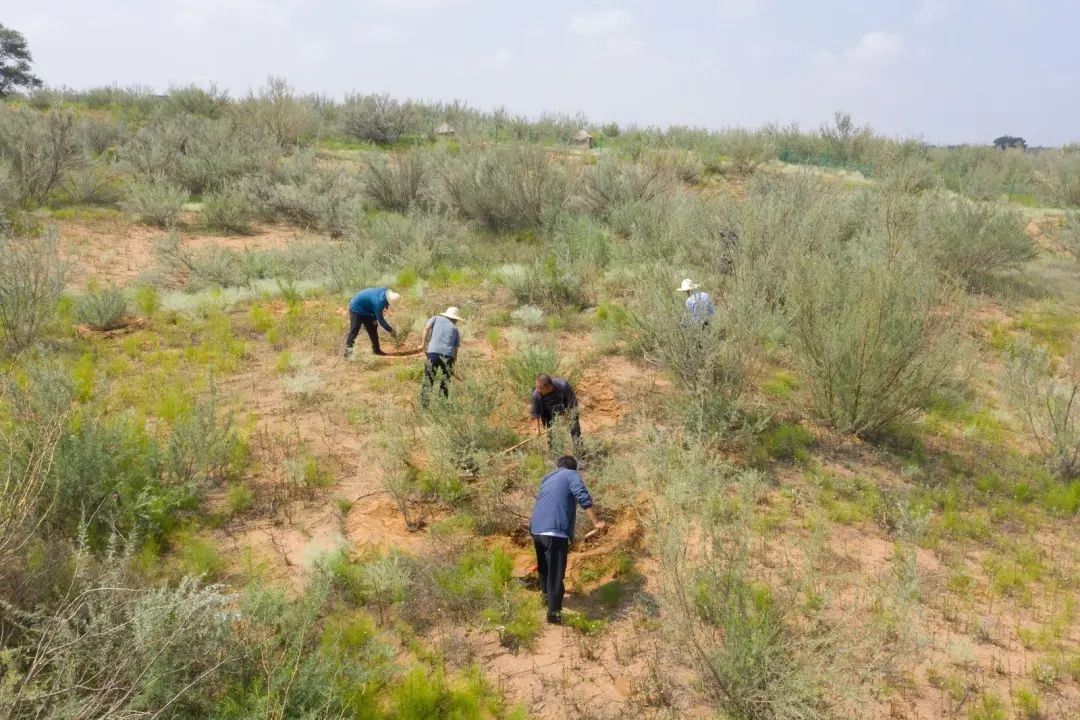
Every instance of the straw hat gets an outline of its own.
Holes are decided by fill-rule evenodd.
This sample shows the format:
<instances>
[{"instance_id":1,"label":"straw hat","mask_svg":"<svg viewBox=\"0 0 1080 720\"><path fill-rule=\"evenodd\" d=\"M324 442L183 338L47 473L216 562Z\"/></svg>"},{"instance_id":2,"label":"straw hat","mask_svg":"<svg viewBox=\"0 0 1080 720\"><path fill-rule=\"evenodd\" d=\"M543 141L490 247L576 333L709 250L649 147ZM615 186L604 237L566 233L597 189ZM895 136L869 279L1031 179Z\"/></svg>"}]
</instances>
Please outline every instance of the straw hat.
<instances>
[{"instance_id":1,"label":"straw hat","mask_svg":"<svg viewBox=\"0 0 1080 720\"><path fill-rule=\"evenodd\" d=\"M680 292L688 292L696 290L700 288L698 284L693 282L690 278L686 278L682 280L681 287L677 289Z\"/></svg>"},{"instance_id":2,"label":"straw hat","mask_svg":"<svg viewBox=\"0 0 1080 720\"><path fill-rule=\"evenodd\" d=\"M387 301L390 306L394 306L401 297L401 295L389 289L386 296Z\"/></svg>"},{"instance_id":3,"label":"straw hat","mask_svg":"<svg viewBox=\"0 0 1080 720\"><path fill-rule=\"evenodd\" d=\"M453 306L446 308L448 309L439 315L455 321L458 321L462 319L459 313L459 308Z\"/></svg>"}]
</instances>

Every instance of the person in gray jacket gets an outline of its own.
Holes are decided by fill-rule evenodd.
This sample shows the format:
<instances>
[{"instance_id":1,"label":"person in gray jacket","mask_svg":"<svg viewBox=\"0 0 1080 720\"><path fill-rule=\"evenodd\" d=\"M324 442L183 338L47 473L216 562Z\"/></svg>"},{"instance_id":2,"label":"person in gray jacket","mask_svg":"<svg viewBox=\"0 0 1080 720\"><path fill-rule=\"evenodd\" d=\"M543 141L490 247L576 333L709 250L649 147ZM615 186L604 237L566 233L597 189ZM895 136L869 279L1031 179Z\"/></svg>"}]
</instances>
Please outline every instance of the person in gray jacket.
<instances>
[{"instance_id":1,"label":"person in gray jacket","mask_svg":"<svg viewBox=\"0 0 1080 720\"><path fill-rule=\"evenodd\" d=\"M575 457L563 456L557 461L555 470L549 473L542 479L530 523L530 530L534 543L541 589L547 606L547 623L560 624L564 591L564 578L566 569L569 545L573 539L577 507L581 506L598 530L602 530L607 526L596 514L593 501L577 470L578 466Z\"/></svg>"},{"instance_id":2,"label":"person in gray jacket","mask_svg":"<svg viewBox=\"0 0 1080 720\"><path fill-rule=\"evenodd\" d=\"M440 376L440 391L445 398L449 395L449 382L460 344L460 333L456 326L461 319L458 308L451 306L444 312L429 319L425 326L420 347L426 347L426 359L421 391L421 404L425 409L429 404L431 391L436 379L436 375Z\"/></svg>"}]
</instances>

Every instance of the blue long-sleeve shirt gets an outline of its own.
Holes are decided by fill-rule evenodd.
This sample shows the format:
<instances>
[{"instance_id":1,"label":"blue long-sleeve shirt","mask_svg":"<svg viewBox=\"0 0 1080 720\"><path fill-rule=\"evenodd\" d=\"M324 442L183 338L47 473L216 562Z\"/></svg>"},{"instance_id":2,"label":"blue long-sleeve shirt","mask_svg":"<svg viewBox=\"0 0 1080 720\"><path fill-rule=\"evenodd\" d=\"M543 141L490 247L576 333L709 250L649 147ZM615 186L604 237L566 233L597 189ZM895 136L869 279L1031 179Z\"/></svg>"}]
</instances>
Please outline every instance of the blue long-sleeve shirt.
<instances>
[{"instance_id":1,"label":"blue long-sleeve shirt","mask_svg":"<svg viewBox=\"0 0 1080 720\"><path fill-rule=\"evenodd\" d=\"M530 533L534 535L548 534L573 539L577 506L587 509L593 507L593 501L577 470L559 468L546 475L541 482L536 502L530 521Z\"/></svg>"},{"instance_id":2,"label":"blue long-sleeve shirt","mask_svg":"<svg viewBox=\"0 0 1080 720\"><path fill-rule=\"evenodd\" d=\"M385 320L383 313L389 306L387 296L388 288L368 288L357 293L351 300L348 307L350 311L360 315L374 316L380 325L388 332L393 332L393 328Z\"/></svg>"}]
</instances>

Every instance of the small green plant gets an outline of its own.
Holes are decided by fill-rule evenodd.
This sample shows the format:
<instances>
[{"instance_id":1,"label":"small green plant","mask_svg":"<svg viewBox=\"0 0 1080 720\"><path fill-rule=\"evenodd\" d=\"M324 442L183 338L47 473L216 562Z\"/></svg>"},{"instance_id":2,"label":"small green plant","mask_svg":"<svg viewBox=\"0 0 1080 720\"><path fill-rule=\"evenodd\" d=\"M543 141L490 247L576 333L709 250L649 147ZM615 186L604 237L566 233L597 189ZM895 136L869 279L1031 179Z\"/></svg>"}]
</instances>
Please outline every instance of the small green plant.
<instances>
[{"instance_id":1,"label":"small green plant","mask_svg":"<svg viewBox=\"0 0 1080 720\"><path fill-rule=\"evenodd\" d=\"M231 485L227 492L226 499L227 509L230 515L238 515L243 514L250 510L254 505L255 497L254 491L248 486L241 484Z\"/></svg>"},{"instance_id":2,"label":"small green plant","mask_svg":"<svg viewBox=\"0 0 1080 720\"><path fill-rule=\"evenodd\" d=\"M121 288L110 286L102 289L91 289L77 299L75 305L75 314L79 322L99 331L106 331L122 327L126 324L128 315L128 299Z\"/></svg>"},{"instance_id":3,"label":"small green plant","mask_svg":"<svg viewBox=\"0 0 1080 720\"><path fill-rule=\"evenodd\" d=\"M1042 717L1041 710L1041 705L1038 694L1036 691L1025 688L1019 688L1016 693L1016 701L1018 716L1021 720L1038 720Z\"/></svg>"},{"instance_id":4,"label":"small green plant","mask_svg":"<svg viewBox=\"0 0 1080 720\"><path fill-rule=\"evenodd\" d=\"M212 580L221 576L225 567L225 560L212 540L198 536L191 532L185 531L174 536L172 543L181 568L186 573Z\"/></svg>"},{"instance_id":5,"label":"small green plant","mask_svg":"<svg viewBox=\"0 0 1080 720\"><path fill-rule=\"evenodd\" d=\"M133 296L133 302L136 308L144 317L151 317L161 309L161 300L157 289L149 285L143 285L136 289Z\"/></svg>"},{"instance_id":6,"label":"small green plant","mask_svg":"<svg viewBox=\"0 0 1080 720\"><path fill-rule=\"evenodd\" d=\"M769 429L762 435L761 440L763 447L770 458L778 460L792 460L803 462L809 457L808 449L816 442L813 434L806 428L800 425L782 424Z\"/></svg>"}]
</instances>

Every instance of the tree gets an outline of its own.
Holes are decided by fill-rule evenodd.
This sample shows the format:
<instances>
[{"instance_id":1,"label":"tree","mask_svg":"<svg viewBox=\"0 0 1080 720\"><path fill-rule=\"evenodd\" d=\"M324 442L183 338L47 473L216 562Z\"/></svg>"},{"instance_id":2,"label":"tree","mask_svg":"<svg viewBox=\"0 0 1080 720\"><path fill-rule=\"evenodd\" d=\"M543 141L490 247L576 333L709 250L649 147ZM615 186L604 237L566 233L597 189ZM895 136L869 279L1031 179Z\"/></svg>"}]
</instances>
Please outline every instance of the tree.
<instances>
[{"instance_id":1,"label":"tree","mask_svg":"<svg viewBox=\"0 0 1080 720\"><path fill-rule=\"evenodd\" d=\"M10 95L17 87L38 87L42 86L42 81L30 72L30 65L32 58L24 36L16 30L8 28L0 23L0 98Z\"/></svg>"},{"instance_id":2,"label":"tree","mask_svg":"<svg viewBox=\"0 0 1080 720\"><path fill-rule=\"evenodd\" d=\"M1024 138L1015 136L1004 135L997 137L992 144L1002 150L1010 148L1015 148L1026 149L1027 144Z\"/></svg>"}]
</instances>

